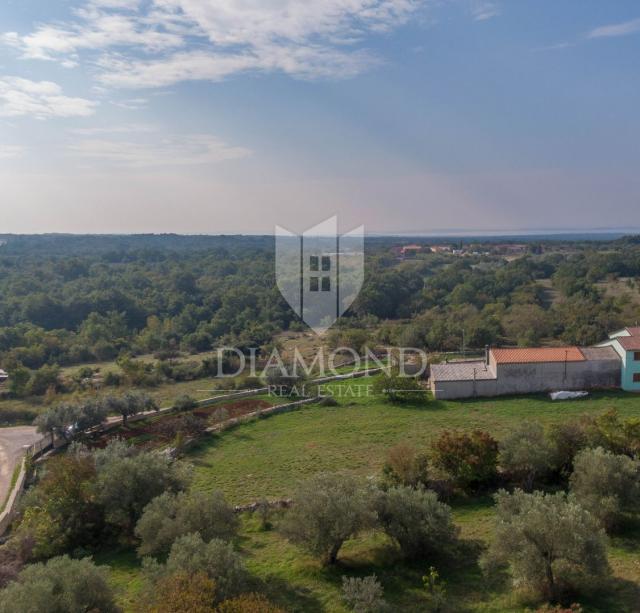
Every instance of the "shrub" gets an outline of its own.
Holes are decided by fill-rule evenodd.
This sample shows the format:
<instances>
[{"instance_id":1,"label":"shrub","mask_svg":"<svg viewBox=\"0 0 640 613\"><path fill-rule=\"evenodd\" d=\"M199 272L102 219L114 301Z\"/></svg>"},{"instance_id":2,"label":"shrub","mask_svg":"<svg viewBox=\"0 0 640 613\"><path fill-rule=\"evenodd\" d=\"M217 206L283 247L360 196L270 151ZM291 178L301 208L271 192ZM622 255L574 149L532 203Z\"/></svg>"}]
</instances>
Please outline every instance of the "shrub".
<instances>
[{"instance_id":1,"label":"shrub","mask_svg":"<svg viewBox=\"0 0 640 613\"><path fill-rule=\"evenodd\" d=\"M82 545L89 546L98 541L103 527L103 510L95 503L93 488L96 476L95 466L91 456L68 453L50 459L46 465L46 471L36 486L30 489L23 500L23 509L22 518L18 529L20 535L28 535L34 539L33 555L38 558L45 558L60 554Z\"/></svg>"},{"instance_id":2,"label":"shrub","mask_svg":"<svg viewBox=\"0 0 640 613\"><path fill-rule=\"evenodd\" d=\"M334 407L339 405L339 402L332 396L324 396L319 399L318 403L320 406L329 407Z\"/></svg>"},{"instance_id":3,"label":"shrub","mask_svg":"<svg viewBox=\"0 0 640 613\"><path fill-rule=\"evenodd\" d=\"M599 446L615 454L623 454L633 457L640 454L640 418L630 418L623 421L615 409L610 409L589 422L587 429L590 446L595 447Z\"/></svg>"},{"instance_id":4,"label":"shrub","mask_svg":"<svg viewBox=\"0 0 640 613\"><path fill-rule=\"evenodd\" d=\"M214 538L229 540L236 534L238 522L234 510L226 501L222 493L218 491L208 493L193 492L188 494L184 492L176 494L166 492L154 499L146 507L135 529L136 536L142 541L138 551L140 555L167 553L177 538L186 534L198 532L206 542Z\"/></svg>"},{"instance_id":5,"label":"shrub","mask_svg":"<svg viewBox=\"0 0 640 613\"><path fill-rule=\"evenodd\" d=\"M429 569L428 574L422 577L424 587L426 592L429 605L429 610L435 613L439 613L445 610L447 598L446 583L442 581L438 572L432 565Z\"/></svg>"},{"instance_id":6,"label":"shrub","mask_svg":"<svg viewBox=\"0 0 640 613\"><path fill-rule=\"evenodd\" d=\"M215 600L215 582L203 571L190 574L185 571L179 571L161 578L154 587L152 592L144 594L145 598L152 601L141 604L140 609L147 613L212 613Z\"/></svg>"},{"instance_id":7,"label":"shrub","mask_svg":"<svg viewBox=\"0 0 640 613\"><path fill-rule=\"evenodd\" d=\"M459 431L445 431L433 443L431 449L431 456L433 464L447 473L458 487L464 489L471 488L476 489L481 486L486 485L494 481L497 475L498 442L488 433L480 430L476 430L471 433Z\"/></svg>"},{"instance_id":8,"label":"shrub","mask_svg":"<svg viewBox=\"0 0 640 613\"><path fill-rule=\"evenodd\" d=\"M536 423L525 421L516 426L499 445L499 466L514 479L521 484L526 491L531 491L536 479L547 474L553 465L554 455L553 446L547 441L542 426Z\"/></svg>"},{"instance_id":9,"label":"shrub","mask_svg":"<svg viewBox=\"0 0 640 613\"><path fill-rule=\"evenodd\" d=\"M361 530L372 525L375 519L375 513L372 507L371 492L363 483L351 475L332 474L324 473L315 476L300 485L294 495L294 505L285 518L283 529L285 535L293 542L301 545L311 553L320 557L325 564L334 564L342 544Z\"/></svg>"},{"instance_id":10,"label":"shrub","mask_svg":"<svg viewBox=\"0 0 640 613\"><path fill-rule=\"evenodd\" d=\"M20 573L17 579L0 592L0 613L66 613L72 611L99 611L103 613L109 613L118 611L104 570L95 566L89 559L75 560L65 556L50 559L46 564L40 563L27 566Z\"/></svg>"},{"instance_id":11,"label":"shrub","mask_svg":"<svg viewBox=\"0 0 640 613\"><path fill-rule=\"evenodd\" d=\"M189 395L185 394L177 398L174 403L173 406L174 409L180 411L185 411L190 410L196 407L198 402Z\"/></svg>"},{"instance_id":12,"label":"shrub","mask_svg":"<svg viewBox=\"0 0 640 613\"><path fill-rule=\"evenodd\" d=\"M235 598L227 600L220 604L216 609L216 613L286 613L285 610L268 601L263 595L251 593L253 594L244 594Z\"/></svg>"},{"instance_id":13,"label":"shrub","mask_svg":"<svg viewBox=\"0 0 640 613\"><path fill-rule=\"evenodd\" d=\"M640 503L640 461L634 460L625 455L615 455L600 448L583 450L575 457L575 468L570 480L571 490L580 504L594 515L608 531L618 523L625 512L631 511L636 512Z\"/></svg>"},{"instance_id":14,"label":"shrub","mask_svg":"<svg viewBox=\"0 0 640 613\"><path fill-rule=\"evenodd\" d=\"M547 599L558 601L564 593L568 593L596 586L609 572L606 550L606 538L596 519L587 511L563 493L549 494L538 492L529 494L517 489L512 495L503 490L495 496L497 516L495 535L489 550L480 562L484 570L489 571L500 566L509 566L514 587L524 587Z\"/></svg>"},{"instance_id":15,"label":"shrub","mask_svg":"<svg viewBox=\"0 0 640 613\"><path fill-rule=\"evenodd\" d=\"M198 573L205 573L207 577L215 582L216 599L220 601L235 596L243 591L247 584L248 575L241 558L234 550L232 546L224 541L215 538L208 543L197 533L179 537L172 546L166 564L162 565L146 557L144 565L148 578L152 579L155 585L166 577L179 572L184 572L190 575Z\"/></svg>"},{"instance_id":16,"label":"shrub","mask_svg":"<svg viewBox=\"0 0 640 613\"><path fill-rule=\"evenodd\" d=\"M350 609L357 613L382 613L388 610L388 606L384 599L384 591L382 586L374 575L362 578L342 578L342 597L344 601Z\"/></svg>"},{"instance_id":17,"label":"shrub","mask_svg":"<svg viewBox=\"0 0 640 613\"><path fill-rule=\"evenodd\" d=\"M383 467L383 472L384 482L391 485L402 485L416 487L421 484L426 485L428 481L428 461L426 455L418 453L415 448L404 443L399 443L390 449L387 455L387 459Z\"/></svg>"},{"instance_id":18,"label":"shrub","mask_svg":"<svg viewBox=\"0 0 640 613\"><path fill-rule=\"evenodd\" d=\"M587 422L583 419L578 419L551 425L549 433L549 438L554 447L554 464L559 473L565 478L569 476L573 470L573 465L574 459L577 453L589 445L589 437L587 429Z\"/></svg>"},{"instance_id":19,"label":"shrub","mask_svg":"<svg viewBox=\"0 0 640 613\"><path fill-rule=\"evenodd\" d=\"M450 507L438 501L437 496L434 492L421 488L415 489L399 485L379 495L376 506L379 520L383 529L397 544L408 559L424 559L430 555L447 553L456 545L458 532L452 520Z\"/></svg>"},{"instance_id":20,"label":"shrub","mask_svg":"<svg viewBox=\"0 0 640 613\"><path fill-rule=\"evenodd\" d=\"M393 373L380 375L375 381L373 389L376 394L385 396L390 402L413 402L426 401L427 397L426 390L423 388L415 377L401 376L396 372L391 372Z\"/></svg>"},{"instance_id":21,"label":"shrub","mask_svg":"<svg viewBox=\"0 0 640 613\"><path fill-rule=\"evenodd\" d=\"M31 558L35 542L31 536L25 536L19 535L0 546L0 590L5 587L8 583L15 580L24 566Z\"/></svg>"}]
</instances>

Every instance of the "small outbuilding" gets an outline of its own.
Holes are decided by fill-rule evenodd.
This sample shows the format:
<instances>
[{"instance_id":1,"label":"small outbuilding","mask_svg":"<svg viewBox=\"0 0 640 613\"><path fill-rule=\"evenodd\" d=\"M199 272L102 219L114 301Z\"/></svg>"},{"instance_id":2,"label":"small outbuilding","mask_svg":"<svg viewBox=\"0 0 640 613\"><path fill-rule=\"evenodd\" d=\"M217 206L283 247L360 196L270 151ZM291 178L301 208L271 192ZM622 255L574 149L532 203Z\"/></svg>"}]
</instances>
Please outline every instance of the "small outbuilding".
<instances>
[{"instance_id":1,"label":"small outbuilding","mask_svg":"<svg viewBox=\"0 0 640 613\"><path fill-rule=\"evenodd\" d=\"M431 366L431 389L436 399L453 399L539 393L561 390L585 390L603 388L620 388L621 377L619 356L611 347L582 348L572 346L552 348L488 348L485 360L456 362Z\"/></svg>"}]
</instances>

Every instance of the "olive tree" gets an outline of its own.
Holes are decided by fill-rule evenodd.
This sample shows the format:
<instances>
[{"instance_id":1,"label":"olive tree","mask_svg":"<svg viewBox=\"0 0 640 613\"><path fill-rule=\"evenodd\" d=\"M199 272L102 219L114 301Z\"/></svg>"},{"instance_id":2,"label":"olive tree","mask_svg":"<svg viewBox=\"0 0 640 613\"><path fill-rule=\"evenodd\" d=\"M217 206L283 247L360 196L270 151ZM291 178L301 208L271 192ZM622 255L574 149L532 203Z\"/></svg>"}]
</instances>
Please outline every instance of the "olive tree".
<instances>
[{"instance_id":1,"label":"olive tree","mask_svg":"<svg viewBox=\"0 0 640 613\"><path fill-rule=\"evenodd\" d=\"M378 495L376 506L379 522L385 532L399 546L405 557L412 559L423 559L429 555L446 553L456 546L458 531L452 520L450 507L438 501L436 493L420 487L416 489L405 486L396 486Z\"/></svg>"},{"instance_id":2,"label":"olive tree","mask_svg":"<svg viewBox=\"0 0 640 613\"><path fill-rule=\"evenodd\" d=\"M108 396L104 401L109 411L117 413L122 416L122 423L126 424L128 417L147 411L158 410L158 406L150 396L142 392L131 391L121 396Z\"/></svg>"},{"instance_id":3,"label":"olive tree","mask_svg":"<svg viewBox=\"0 0 640 613\"><path fill-rule=\"evenodd\" d=\"M0 613L67 613L71 611L99 611L103 613L118 612L111 589L108 584L106 571L96 566L88 559L77 560L64 556L50 559L46 564L40 563L27 566L20 572L16 581L10 583L4 590L0 591Z\"/></svg>"},{"instance_id":4,"label":"olive tree","mask_svg":"<svg viewBox=\"0 0 640 613\"><path fill-rule=\"evenodd\" d=\"M582 506L588 510L609 530L617 524L625 512L637 511L640 504L640 461L632 459L625 455L615 455L601 448L583 450L576 455L574 462L574 471L570 479L571 491Z\"/></svg>"},{"instance_id":5,"label":"olive tree","mask_svg":"<svg viewBox=\"0 0 640 613\"><path fill-rule=\"evenodd\" d=\"M144 568L148 579L156 586L167 577L182 572L192 575L199 573L205 573L215 584L215 598L221 601L234 596L244 591L248 583L248 573L240 556L233 548L231 544L219 539L213 539L206 543L198 533L192 533L178 538L172 546L165 564L160 564L151 558L145 558L144 563Z\"/></svg>"},{"instance_id":6,"label":"olive tree","mask_svg":"<svg viewBox=\"0 0 640 613\"><path fill-rule=\"evenodd\" d=\"M108 523L119 527L129 533L133 532L134 526L149 502L166 491L175 492L186 488L189 476L187 466L181 462L172 460L165 454L157 452L142 452L117 442L109 445L103 450L96 452L95 457L97 474L96 487L96 499L104 508L105 518Z\"/></svg>"},{"instance_id":7,"label":"olive tree","mask_svg":"<svg viewBox=\"0 0 640 613\"><path fill-rule=\"evenodd\" d=\"M532 491L536 479L548 473L553 466L555 457L555 449L545 436L543 427L539 424L532 422L524 421L517 425L499 444L499 465L502 470L517 480L526 491Z\"/></svg>"},{"instance_id":8,"label":"olive tree","mask_svg":"<svg viewBox=\"0 0 640 613\"><path fill-rule=\"evenodd\" d=\"M337 560L338 553L344 542L355 535L361 530L374 524L375 514L372 503L372 493L370 488L355 477L349 475L321 473L299 485L294 495L294 505L284 520L283 531L289 540L302 546L312 554L320 557L325 564L334 564Z\"/></svg>"},{"instance_id":9,"label":"olive tree","mask_svg":"<svg viewBox=\"0 0 640 613\"><path fill-rule=\"evenodd\" d=\"M206 542L214 538L229 540L236 534L238 521L233 508L228 504L220 490L209 493L196 492L192 493L181 492L177 493L166 492L155 498L146 506L142 515L135 528L135 532L141 542L138 552L143 555L166 553L177 538L190 533L198 532Z\"/></svg>"},{"instance_id":10,"label":"olive tree","mask_svg":"<svg viewBox=\"0 0 640 613\"><path fill-rule=\"evenodd\" d=\"M596 586L609 572L606 550L606 537L597 520L574 500L563 493L548 494L537 492L529 494L517 489L512 495L502 490L495 496L497 516L494 538L488 551L481 561L484 570L489 571L502 566L509 567L514 587L523 587L548 599L556 601L566 592L578 591L589 586Z\"/></svg>"}]
</instances>

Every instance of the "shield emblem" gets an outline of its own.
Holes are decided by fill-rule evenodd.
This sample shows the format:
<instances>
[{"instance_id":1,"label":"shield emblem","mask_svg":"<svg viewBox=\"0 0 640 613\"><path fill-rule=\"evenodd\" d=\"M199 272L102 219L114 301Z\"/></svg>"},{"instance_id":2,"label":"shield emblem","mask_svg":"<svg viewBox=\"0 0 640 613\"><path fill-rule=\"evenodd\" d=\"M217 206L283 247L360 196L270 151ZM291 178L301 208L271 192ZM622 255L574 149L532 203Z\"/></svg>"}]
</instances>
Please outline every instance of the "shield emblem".
<instances>
[{"instance_id":1,"label":"shield emblem","mask_svg":"<svg viewBox=\"0 0 640 613\"><path fill-rule=\"evenodd\" d=\"M276 225L276 279L279 290L294 311L317 334L323 334L353 303L362 287L364 276L364 225L342 235L338 235L337 218L335 216L307 230L300 236Z\"/></svg>"}]
</instances>

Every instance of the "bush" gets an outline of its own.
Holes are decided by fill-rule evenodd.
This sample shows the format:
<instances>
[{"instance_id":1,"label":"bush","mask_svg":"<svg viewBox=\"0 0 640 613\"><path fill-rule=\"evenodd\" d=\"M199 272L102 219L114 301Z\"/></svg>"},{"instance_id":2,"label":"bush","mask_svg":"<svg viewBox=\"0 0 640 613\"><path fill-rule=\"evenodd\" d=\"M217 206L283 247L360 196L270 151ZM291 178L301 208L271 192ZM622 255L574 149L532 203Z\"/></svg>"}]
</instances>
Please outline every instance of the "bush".
<instances>
[{"instance_id":1,"label":"bush","mask_svg":"<svg viewBox=\"0 0 640 613\"><path fill-rule=\"evenodd\" d=\"M45 564L40 563L27 566L20 573L17 579L0 592L0 613L67 613L73 611L98 611L102 613L118 612L111 589L108 584L106 571L96 566L89 559L75 560L66 556L53 558Z\"/></svg>"},{"instance_id":2,"label":"bush","mask_svg":"<svg viewBox=\"0 0 640 613\"><path fill-rule=\"evenodd\" d=\"M175 400L173 405L173 409L180 411L185 411L193 409L197 407L197 403L195 399L188 395L184 394L179 397Z\"/></svg>"},{"instance_id":3,"label":"bush","mask_svg":"<svg viewBox=\"0 0 640 613\"><path fill-rule=\"evenodd\" d=\"M152 592L144 594L145 600L150 600L150 602L141 603L140 609L146 613L212 613L215 600L215 581L209 578L205 572L198 572L190 574L185 571L180 571L161 578L154 587Z\"/></svg>"},{"instance_id":4,"label":"bush","mask_svg":"<svg viewBox=\"0 0 640 613\"><path fill-rule=\"evenodd\" d=\"M318 402L319 406L328 407L334 407L339 405L339 402L332 396L322 396L324 397L320 397Z\"/></svg>"},{"instance_id":5,"label":"bush","mask_svg":"<svg viewBox=\"0 0 640 613\"><path fill-rule=\"evenodd\" d=\"M20 572L31 557L35 543L31 536L25 536L19 535L0 546L0 590L5 587L8 583L17 579Z\"/></svg>"},{"instance_id":6,"label":"bush","mask_svg":"<svg viewBox=\"0 0 640 613\"><path fill-rule=\"evenodd\" d=\"M234 510L226 501L222 493L218 491L209 493L192 492L188 494L184 492L176 494L166 492L154 499L146 506L142 515L135 528L136 535L141 541L138 551L140 555L167 553L176 539L187 534L198 532L206 542L214 538L229 540L236 534L238 522Z\"/></svg>"},{"instance_id":7,"label":"bush","mask_svg":"<svg viewBox=\"0 0 640 613\"><path fill-rule=\"evenodd\" d=\"M587 422L583 419L578 420L573 420L552 425L549 432L549 438L554 447L554 465L563 478L568 478L573 470L573 464L576 454L581 450L589 446L589 437L587 429Z\"/></svg>"},{"instance_id":8,"label":"bush","mask_svg":"<svg viewBox=\"0 0 640 613\"><path fill-rule=\"evenodd\" d=\"M50 459L46 465L46 471L37 485L29 490L22 501L23 509L21 520L18 530L19 534L34 539L33 555L37 558L45 558L64 553L80 546L91 546L99 541L104 522L102 509L96 504L93 488L96 476L95 466L91 456L68 453Z\"/></svg>"},{"instance_id":9,"label":"bush","mask_svg":"<svg viewBox=\"0 0 640 613\"><path fill-rule=\"evenodd\" d=\"M199 573L205 573L207 577L215 582L216 599L220 601L235 596L243 591L247 585L248 575L241 558L234 550L232 546L224 541L217 539L205 542L199 534L195 533L179 537L172 546L165 565L161 565L151 559L147 558L144 565L147 575L156 585L166 577L182 572L192 575Z\"/></svg>"},{"instance_id":10,"label":"bush","mask_svg":"<svg viewBox=\"0 0 640 613\"><path fill-rule=\"evenodd\" d=\"M447 599L446 583L442 581L438 572L435 567L431 566L428 571L428 574L422 577L424 588L426 592L429 605L429 611L435 613L439 613L445 610Z\"/></svg>"},{"instance_id":11,"label":"bush","mask_svg":"<svg viewBox=\"0 0 640 613\"><path fill-rule=\"evenodd\" d=\"M497 567L506 566L510 569L514 588L527 588L538 595L556 602L565 594L597 586L609 573L606 549L606 536L594 517L564 493L546 494L539 492L528 494L518 489L511 495L503 490L495 496L497 516L495 535L488 552L480 562L485 571L490 571Z\"/></svg>"},{"instance_id":12,"label":"bush","mask_svg":"<svg viewBox=\"0 0 640 613\"><path fill-rule=\"evenodd\" d=\"M404 443L399 443L390 449L387 455L387 459L383 467L383 479L385 484L392 485L402 485L416 487L421 484L426 485L428 481L428 461L426 455L418 453L415 448Z\"/></svg>"},{"instance_id":13,"label":"bush","mask_svg":"<svg viewBox=\"0 0 640 613\"><path fill-rule=\"evenodd\" d=\"M525 421L516 426L499 444L499 466L522 486L527 491L531 491L536 480L549 472L554 463L554 448L546 439L542 426L536 423Z\"/></svg>"},{"instance_id":14,"label":"bush","mask_svg":"<svg viewBox=\"0 0 640 613\"><path fill-rule=\"evenodd\" d=\"M396 372L380 375L376 380L373 387L374 393L385 396L390 402L418 402L427 400L427 393L415 377L401 376Z\"/></svg>"},{"instance_id":15,"label":"bush","mask_svg":"<svg viewBox=\"0 0 640 613\"><path fill-rule=\"evenodd\" d=\"M342 597L347 606L356 613L382 613L388 610L388 606L384 599L384 591L382 586L374 575L363 578L342 578Z\"/></svg>"},{"instance_id":16,"label":"bush","mask_svg":"<svg viewBox=\"0 0 640 613\"><path fill-rule=\"evenodd\" d=\"M587 429L591 448L599 446L615 454L622 454L634 457L640 454L640 418L631 418L624 420L620 419L619 414L614 408L598 416L589 422Z\"/></svg>"},{"instance_id":17,"label":"bush","mask_svg":"<svg viewBox=\"0 0 640 613\"><path fill-rule=\"evenodd\" d=\"M471 433L456 431L445 431L433 443L431 449L431 456L433 464L447 473L458 487L465 489L476 489L495 481L497 474L498 443L488 432L476 430Z\"/></svg>"},{"instance_id":18,"label":"bush","mask_svg":"<svg viewBox=\"0 0 640 613\"><path fill-rule=\"evenodd\" d=\"M299 486L294 495L294 505L285 518L283 531L289 540L302 546L311 553L320 557L325 564L334 564L342 544L361 530L372 525L375 520L375 513L372 507L372 495L370 490L355 477L348 475L322 473L313 477Z\"/></svg>"},{"instance_id":19,"label":"bush","mask_svg":"<svg viewBox=\"0 0 640 613\"><path fill-rule=\"evenodd\" d=\"M634 460L625 455L615 455L600 448L583 450L575 457L575 468L570 480L571 491L582 506L593 514L608 531L621 521L624 512L637 512L640 501L640 461Z\"/></svg>"},{"instance_id":20,"label":"bush","mask_svg":"<svg viewBox=\"0 0 640 613\"><path fill-rule=\"evenodd\" d=\"M286 613L286 611L268 601L264 596L257 594L244 594L235 598L227 600L220 604L216 609L216 613Z\"/></svg>"},{"instance_id":21,"label":"bush","mask_svg":"<svg viewBox=\"0 0 640 613\"><path fill-rule=\"evenodd\" d=\"M424 559L433 554L439 555L450 552L457 542L458 531L452 521L450 507L438 501L437 496L434 492L421 488L415 489L399 485L379 495L376 506L380 523L387 535L397 543L405 557L412 559Z\"/></svg>"}]
</instances>

